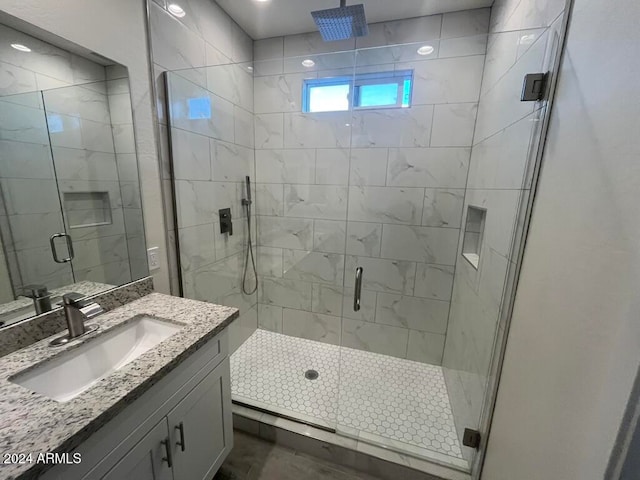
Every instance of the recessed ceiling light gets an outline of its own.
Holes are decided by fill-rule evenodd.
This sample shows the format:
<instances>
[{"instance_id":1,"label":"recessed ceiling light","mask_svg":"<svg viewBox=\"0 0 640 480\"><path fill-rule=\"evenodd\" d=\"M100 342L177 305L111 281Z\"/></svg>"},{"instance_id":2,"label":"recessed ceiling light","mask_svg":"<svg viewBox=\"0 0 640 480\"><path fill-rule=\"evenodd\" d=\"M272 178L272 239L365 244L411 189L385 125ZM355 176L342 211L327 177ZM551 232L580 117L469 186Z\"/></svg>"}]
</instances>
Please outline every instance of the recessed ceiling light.
<instances>
[{"instance_id":1,"label":"recessed ceiling light","mask_svg":"<svg viewBox=\"0 0 640 480\"><path fill-rule=\"evenodd\" d=\"M315 66L315 62L313 60L309 59L305 59L302 63L303 66L309 68Z\"/></svg>"},{"instance_id":2,"label":"recessed ceiling light","mask_svg":"<svg viewBox=\"0 0 640 480\"><path fill-rule=\"evenodd\" d=\"M11 47L22 52L31 52L31 49L28 47L24 45L16 43L12 43L14 44L11 44Z\"/></svg>"},{"instance_id":3,"label":"recessed ceiling light","mask_svg":"<svg viewBox=\"0 0 640 480\"><path fill-rule=\"evenodd\" d=\"M434 47L430 45L425 45L421 47L417 50L417 52L418 54L424 56L428 55L434 52Z\"/></svg>"},{"instance_id":4,"label":"recessed ceiling light","mask_svg":"<svg viewBox=\"0 0 640 480\"><path fill-rule=\"evenodd\" d=\"M271 1L269 0L253 0L256 1L258 3L265 3Z\"/></svg>"},{"instance_id":5,"label":"recessed ceiling light","mask_svg":"<svg viewBox=\"0 0 640 480\"><path fill-rule=\"evenodd\" d=\"M168 5L168 11L173 15L179 18L185 17L186 13L183 8L178 5L174 3Z\"/></svg>"}]
</instances>

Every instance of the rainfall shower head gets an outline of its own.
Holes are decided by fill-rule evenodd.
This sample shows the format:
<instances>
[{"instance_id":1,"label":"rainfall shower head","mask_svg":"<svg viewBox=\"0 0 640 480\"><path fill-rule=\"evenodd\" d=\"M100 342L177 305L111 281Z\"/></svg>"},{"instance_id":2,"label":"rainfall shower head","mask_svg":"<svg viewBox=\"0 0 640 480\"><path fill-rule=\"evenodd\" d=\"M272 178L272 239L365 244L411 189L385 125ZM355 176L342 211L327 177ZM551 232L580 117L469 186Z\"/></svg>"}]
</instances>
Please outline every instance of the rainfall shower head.
<instances>
[{"instance_id":1,"label":"rainfall shower head","mask_svg":"<svg viewBox=\"0 0 640 480\"><path fill-rule=\"evenodd\" d=\"M350 6L346 6L346 0L341 0L338 8L315 11L311 13L318 28L325 42L343 40L365 36L369 33L363 4Z\"/></svg>"}]
</instances>

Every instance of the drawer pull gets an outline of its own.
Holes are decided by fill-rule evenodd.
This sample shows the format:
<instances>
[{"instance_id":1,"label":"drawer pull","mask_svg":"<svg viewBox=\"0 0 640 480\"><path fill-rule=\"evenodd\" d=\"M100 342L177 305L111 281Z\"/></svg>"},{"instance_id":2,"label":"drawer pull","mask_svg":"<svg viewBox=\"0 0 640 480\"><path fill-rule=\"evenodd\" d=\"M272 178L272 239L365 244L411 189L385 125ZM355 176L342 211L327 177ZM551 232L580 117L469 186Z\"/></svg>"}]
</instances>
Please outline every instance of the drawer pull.
<instances>
[{"instance_id":1,"label":"drawer pull","mask_svg":"<svg viewBox=\"0 0 640 480\"><path fill-rule=\"evenodd\" d=\"M174 428L180 431L180 441L175 443L179 446L180 446L182 451L184 452L186 447L185 446L185 442L184 427L183 422L180 422L180 424Z\"/></svg>"},{"instance_id":2,"label":"drawer pull","mask_svg":"<svg viewBox=\"0 0 640 480\"><path fill-rule=\"evenodd\" d=\"M166 440L161 441L161 444L164 445L166 453L166 457L163 457L162 460L163 462L167 462L169 468L173 468L173 461L172 457L170 441L168 437Z\"/></svg>"}]
</instances>

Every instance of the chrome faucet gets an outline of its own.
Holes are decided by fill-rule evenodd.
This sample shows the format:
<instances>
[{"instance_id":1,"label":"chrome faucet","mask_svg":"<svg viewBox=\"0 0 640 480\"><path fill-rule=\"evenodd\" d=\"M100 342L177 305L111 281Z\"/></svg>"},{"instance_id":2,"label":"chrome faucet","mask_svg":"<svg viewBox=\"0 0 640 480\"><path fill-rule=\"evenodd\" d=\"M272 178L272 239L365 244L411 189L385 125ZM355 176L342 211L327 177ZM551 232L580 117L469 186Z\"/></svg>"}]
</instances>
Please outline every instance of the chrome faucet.
<instances>
[{"instance_id":1,"label":"chrome faucet","mask_svg":"<svg viewBox=\"0 0 640 480\"><path fill-rule=\"evenodd\" d=\"M104 312L101 306L95 302L91 302L82 295L78 293L73 292L68 294L63 295L63 304L68 331L67 335L54 339L50 344L54 346L63 345L72 340L92 332L98 329L98 325L85 325L85 321L91 319Z\"/></svg>"},{"instance_id":2,"label":"chrome faucet","mask_svg":"<svg viewBox=\"0 0 640 480\"><path fill-rule=\"evenodd\" d=\"M46 285L33 284L35 285L28 285L24 287L24 295L29 298L33 300L34 307L36 315L51 311L52 309L50 293L48 291Z\"/></svg>"}]
</instances>

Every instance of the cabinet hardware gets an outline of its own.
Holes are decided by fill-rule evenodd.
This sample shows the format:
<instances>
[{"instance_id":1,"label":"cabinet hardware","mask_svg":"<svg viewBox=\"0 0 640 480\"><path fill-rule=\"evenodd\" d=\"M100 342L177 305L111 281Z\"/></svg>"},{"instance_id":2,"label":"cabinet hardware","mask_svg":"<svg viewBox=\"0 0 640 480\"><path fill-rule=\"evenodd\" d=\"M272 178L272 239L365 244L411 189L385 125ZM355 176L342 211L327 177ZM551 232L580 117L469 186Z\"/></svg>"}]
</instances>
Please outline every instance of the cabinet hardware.
<instances>
[{"instance_id":1,"label":"cabinet hardware","mask_svg":"<svg viewBox=\"0 0 640 480\"><path fill-rule=\"evenodd\" d=\"M164 445L166 453L166 457L163 457L162 460L163 461L167 462L169 468L173 468L173 461L172 457L170 441L168 437L166 438L168 439L161 441L162 446L163 445Z\"/></svg>"},{"instance_id":2,"label":"cabinet hardware","mask_svg":"<svg viewBox=\"0 0 640 480\"><path fill-rule=\"evenodd\" d=\"M174 428L180 432L180 441L175 443L179 446L180 446L182 451L184 452L186 447L185 448L185 443L184 426L183 422L179 422L181 423Z\"/></svg>"}]
</instances>

